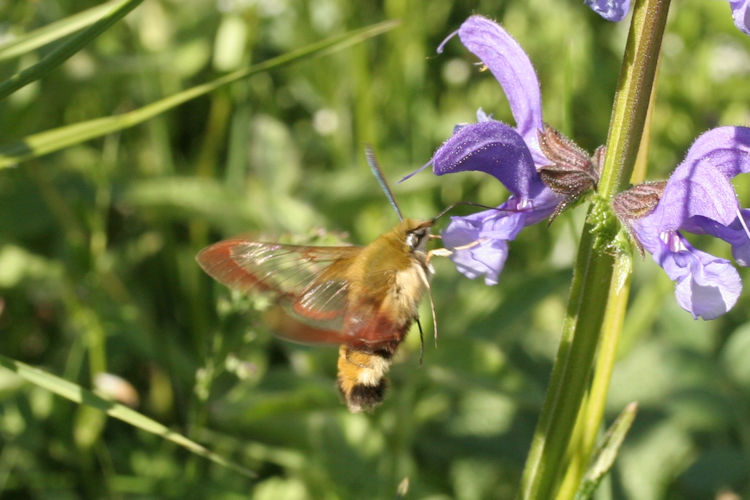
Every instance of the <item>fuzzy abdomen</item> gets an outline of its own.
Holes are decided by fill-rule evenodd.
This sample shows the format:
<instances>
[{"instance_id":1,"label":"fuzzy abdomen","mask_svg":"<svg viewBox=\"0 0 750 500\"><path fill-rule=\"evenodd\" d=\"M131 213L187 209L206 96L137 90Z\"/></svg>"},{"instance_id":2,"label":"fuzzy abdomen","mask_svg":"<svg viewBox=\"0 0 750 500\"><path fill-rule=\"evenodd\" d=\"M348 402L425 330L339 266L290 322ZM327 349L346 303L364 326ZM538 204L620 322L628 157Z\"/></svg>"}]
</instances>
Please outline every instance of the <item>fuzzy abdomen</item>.
<instances>
[{"instance_id":1,"label":"fuzzy abdomen","mask_svg":"<svg viewBox=\"0 0 750 500\"><path fill-rule=\"evenodd\" d=\"M343 344L339 349L338 365L338 387L350 411L355 412L368 411L382 402L387 385L386 375L391 365L390 353L383 351L369 353L351 348Z\"/></svg>"}]
</instances>

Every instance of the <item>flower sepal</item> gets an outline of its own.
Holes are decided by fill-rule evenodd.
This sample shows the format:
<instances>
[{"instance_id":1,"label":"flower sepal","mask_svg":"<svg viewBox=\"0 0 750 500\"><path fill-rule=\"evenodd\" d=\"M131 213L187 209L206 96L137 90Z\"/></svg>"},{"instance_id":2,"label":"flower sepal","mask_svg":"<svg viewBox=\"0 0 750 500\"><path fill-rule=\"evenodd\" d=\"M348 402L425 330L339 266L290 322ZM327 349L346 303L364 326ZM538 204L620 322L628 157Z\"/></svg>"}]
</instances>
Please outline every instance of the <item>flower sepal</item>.
<instances>
[{"instance_id":1,"label":"flower sepal","mask_svg":"<svg viewBox=\"0 0 750 500\"><path fill-rule=\"evenodd\" d=\"M667 181L651 181L636 185L627 190L617 194L612 201L612 208L615 214L625 228L641 254L644 255L644 248L633 229L632 225L632 221L646 216L653 212L662 196L667 185Z\"/></svg>"},{"instance_id":2,"label":"flower sepal","mask_svg":"<svg viewBox=\"0 0 750 500\"><path fill-rule=\"evenodd\" d=\"M572 140L545 123L543 130L538 130L539 147L552 164L544 165L538 168L539 176L546 186L563 197L548 219L550 223L566 208L581 198L583 194L590 190L595 190L599 180L600 162L603 158L605 149L602 145L592 157Z\"/></svg>"}]
</instances>

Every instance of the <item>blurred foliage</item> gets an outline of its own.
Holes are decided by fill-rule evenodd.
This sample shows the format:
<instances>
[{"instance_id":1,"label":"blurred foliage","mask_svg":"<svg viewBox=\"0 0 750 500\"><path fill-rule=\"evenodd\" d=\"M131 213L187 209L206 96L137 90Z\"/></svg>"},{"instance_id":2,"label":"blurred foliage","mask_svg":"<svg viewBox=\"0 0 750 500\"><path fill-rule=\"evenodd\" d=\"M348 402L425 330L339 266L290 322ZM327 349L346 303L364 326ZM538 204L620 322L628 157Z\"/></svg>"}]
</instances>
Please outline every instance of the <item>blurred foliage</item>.
<instances>
[{"instance_id":1,"label":"blurred foliage","mask_svg":"<svg viewBox=\"0 0 750 500\"><path fill-rule=\"evenodd\" d=\"M499 19L529 53L541 80L546 120L592 151L605 137L627 25L605 23L577 1L449 2L317 0L313 2L233 0L200 1L148 0L53 72L0 102L0 143L12 142L29 134L138 107L250 63L259 62L329 36L389 18L401 19L400 27L386 35L334 54L252 77L140 125L0 172L0 348L3 355L40 367L86 387L97 388L97 374L114 373L137 394L137 410L259 473L254 481L87 407L76 406L0 370L0 492L7 498L210 498L305 499L393 498L402 479L409 478L407 498L508 498L514 494L544 393L558 339L582 209L524 231L515 243L497 288L466 280L447 262L438 262L434 288L441 334L436 350L427 342L424 365L418 366L418 335L410 334L392 371L390 395L372 415L349 415L334 390L336 349L299 346L274 339L254 315L255 303L212 282L193 261L198 249L220 238L245 233L309 240L321 236L321 227L365 244L397 220L364 164L363 144L373 144L389 178L395 180L425 163L458 122L473 121L477 107L513 123L503 94L490 74L477 72L472 56L454 39L439 57L433 49L472 12ZM611 475L596 498L725 498L750 496L750 322L746 295L728 315L711 322L696 321L676 306L669 281L649 258L637 265L632 300L609 401L608 422L631 400L641 408ZM733 27L726 2L687 0L674 4L660 68L648 178L665 178L698 133L717 125L750 122L750 41ZM501 185L483 174L436 178L425 172L394 188L406 215L426 218L457 199L497 205L506 196ZM93 6L95 1L0 2L0 40L14 37ZM0 62L3 80L55 48L53 43L21 57ZM739 178L738 191L748 205L750 184ZM727 246L697 240L722 256Z\"/></svg>"}]
</instances>

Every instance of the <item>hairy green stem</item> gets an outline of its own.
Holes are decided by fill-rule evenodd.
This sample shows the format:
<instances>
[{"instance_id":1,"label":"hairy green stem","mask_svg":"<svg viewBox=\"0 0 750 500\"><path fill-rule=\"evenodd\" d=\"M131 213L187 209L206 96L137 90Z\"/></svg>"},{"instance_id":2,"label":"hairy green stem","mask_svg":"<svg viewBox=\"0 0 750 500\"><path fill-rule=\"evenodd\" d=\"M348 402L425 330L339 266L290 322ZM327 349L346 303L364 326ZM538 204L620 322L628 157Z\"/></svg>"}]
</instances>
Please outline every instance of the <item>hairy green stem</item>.
<instances>
[{"instance_id":1,"label":"hairy green stem","mask_svg":"<svg viewBox=\"0 0 750 500\"><path fill-rule=\"evenodd\" d=\"M630 177L641 140L670 0L637 0L617 88L607 143L607 153L597 195L590 207L579 246L561 340L546 397L524 469L518 499L547 499L555 497L559 478L568 465L566 455L579 411L585 407L585 396L606 317L618 317L607 309L617 307L618 300L612 301L613 278L623 287L628 279L614 273L615 264L623 265L612 246L617 230L609 206L612 197L624 187ZM609 344L616 345L622 319L608 323ZM602 412L597 417L590 419L586 425L598 428ZM588 407L603 407L603 401L590 401ZM602 399L606 397L606 391L592 394L592 398ZM603 369L611 373L612 357ZM588 439L581 439L581 447L587 446ZM572 498L572 494L566 492L563 498Z\"/></svg>"},{"instance_id":2,"label":"hairy green stem","mask_svg":"<svg viewBox=\"0 0 750 500\"><path fill-rule=\"evenodd\" d=\"M658 62L659 56L670 0L640 0L636 3L620 75L607 141L608 149L598 188L599 194L608 200L624 188L630 177L639 148Z\"/></svg>"},{"instance_id":3,"label":"hairy green stem","mask_svg":"<svg viewBox=\"0 0 750 500\"><path fill-rule=\"evenodd\" d=\"M556 496L559 500L574 498L590 460L604 413L608 390L616 358L617 349L628 302L632 261L628 255L622 253L615 257L614 270L601 332L593 380L587 397L579 412L569 449L569 463L564 472L564 476Z\"/></svg>"}]
</instances>

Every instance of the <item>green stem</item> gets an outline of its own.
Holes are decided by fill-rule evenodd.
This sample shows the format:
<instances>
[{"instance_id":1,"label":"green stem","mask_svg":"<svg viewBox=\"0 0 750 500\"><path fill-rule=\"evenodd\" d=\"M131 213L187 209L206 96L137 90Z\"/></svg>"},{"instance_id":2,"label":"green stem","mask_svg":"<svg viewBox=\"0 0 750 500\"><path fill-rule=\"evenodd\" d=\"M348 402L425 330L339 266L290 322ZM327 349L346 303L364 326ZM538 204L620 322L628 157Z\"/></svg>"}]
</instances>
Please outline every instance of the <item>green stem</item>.
<instances>
[{"instance_id":1,"label":"green stem","mask_svg":"<svg viewBox=\"0 0 750 500\"><path fill-rule=\"evenodd\" d=\"M583 476L589 464L604 413L612 373L616 359L628 303L632 262L629 254L620 252L615 255L614 276L609 292L608 303L604 319L591 388L578 416L568 450L570 459L557 494L558 500L571 498L579 492ZM647 113L638 151L630 181L634 184L645 181L650 138L650 127L657 85L653 84Z\"/></svg>"},{"instance_id":2,"label":"green stem","mask_svg":"<svg viewBox=\"0 0 750 500\"><path fill-rule=\"evenodd\" d=\"M570 461L557 494L557 500L574 498L590 460L597 436L603 417L612 373L616 359L617 349L627 307L632 266L632 261L628 255L620 254L615 258L613 278L609 292L608 303L603 321L593 380L585 404L581 406L570 447Z\"/></svg>"},{"instance_id":3,"label":"green stem","mask_svg":"<svg viewBox=\"0 0 750 500\"><path fill-rule=\"evenodd\" d=\"M565 453L568 448L578 414L583 404L607 309L615 306L608 295L613 285L612 279L623 280L623 276L615 276L613 269L618 260L611 246L616 231L607 231L613 224L609 205L612 197L621 190L630 177L641 139L670 0L638 0L635 6L618 85L608 136L606 157L596 197L590 208L584 228L574 269L569 301L560 344L546 397L524 469L518 499L546 499L554 497L558 479L567 466ZM620 326L608 334L618 338ZM591 397L604 398L600 393Z\"/></svg>"},{"instance_id":4,"label":"green stem","mask_svg":"<svg viewBox=\"0 0 750 500\"><path fill-rule=\"evenodd\" d=\"M607 141L608 149L600 181L598 187L599 194L608 200L624 188L630 177L640 144L657 66L670 0L638 0L636 3L620 75Z\"/></svg>"}]
</instances>

